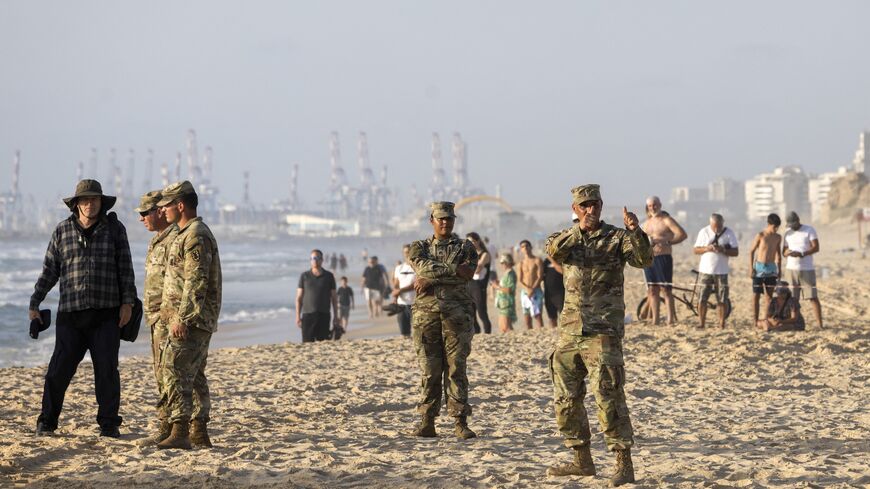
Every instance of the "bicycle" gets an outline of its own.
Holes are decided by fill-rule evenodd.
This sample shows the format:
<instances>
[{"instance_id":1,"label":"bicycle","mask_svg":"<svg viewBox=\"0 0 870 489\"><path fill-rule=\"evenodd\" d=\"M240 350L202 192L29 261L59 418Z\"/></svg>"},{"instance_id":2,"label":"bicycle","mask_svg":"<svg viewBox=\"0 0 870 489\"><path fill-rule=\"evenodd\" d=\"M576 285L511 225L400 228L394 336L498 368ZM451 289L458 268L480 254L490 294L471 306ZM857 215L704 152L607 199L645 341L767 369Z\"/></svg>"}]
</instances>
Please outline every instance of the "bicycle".
<instances>
[{"instance_id":1,"label":"bicycle","mask_svg":"<svg viewBox=\"0 0 870 489\"><path fill-rule=\"evenodd\" d=\"M696 307L696 299L699 277L699 272L693 269L691 272L695 278L695 282L691 289L675 286L671 287L673 298L684 305L693 315L698 316L699 314ZM648 296L645 296L637 306L636 313L639 320L651 318L651 312L648 306ZM732 307L730 298L725 300L725 319L729 317L732 311ZM714 311L718 308L718 303L710 301L708 296L707 303L707 310ZM664 299L660 294L659 298L660 304L660 310L667 311L667 307ZM676 293L678 291L684 292L681 296ZM677 321L676 312L673 320ZM691 293L690 297L685 293Z\"/></svg>"}]
</instances>

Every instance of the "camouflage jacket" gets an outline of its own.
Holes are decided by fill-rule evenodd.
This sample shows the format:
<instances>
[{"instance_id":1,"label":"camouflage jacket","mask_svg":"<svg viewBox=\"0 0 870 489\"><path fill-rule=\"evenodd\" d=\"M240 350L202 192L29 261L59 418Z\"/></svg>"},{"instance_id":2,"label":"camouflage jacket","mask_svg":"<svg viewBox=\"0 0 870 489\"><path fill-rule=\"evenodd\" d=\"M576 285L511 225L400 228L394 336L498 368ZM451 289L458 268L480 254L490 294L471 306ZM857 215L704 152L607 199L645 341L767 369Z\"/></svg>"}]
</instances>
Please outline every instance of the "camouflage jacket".
<instances>
[{"instance_id":1,"label":"camouflage jacket","mask_svg":"<svg viewBox=\"0 0 870 489\"><path fill-rule=\"evenodd\" d=\"M217 321L220 313L222 294L222 276L218 249L216 241L208 226L198 217L188 222L184 227L179 229L175 238L170 247L166 268L161 310L161 318L167 326L180 323L212 332L217 331Z\"/></svg>"},{"instance_id":2,"label":"camouflage jacket","mask_svg":"<svg viewBox=\"0 0 870 489\"><path fill-rule=\"evenodd\" d=\"M624 268L626 263L639 268L649 266L652 262L652 250L647 236L639 226L634 232L623 229L602 222L599 229L590 233L585 233L575 226L553 234L546 240L545 247L548 254L557 262L564 265L565 300L560 319L560 332L564 334L577 335L601 334L622 337L624 333Z\"/></svg>"},{"instance_id":3,"label":"camouflage jacket","mask_svg":"<svg viewBox=\"0 0 870 489\"><path fill-rule=\"evenodd\" d=\"M165 276L165 270L169 249L178 231L177 225L172 224L152 238L148 247L145 260L145 275L143 299L143 310L147 326L154 327L160 318L160 312Z\"/></svg>"},{"instance_id":4,"label":"camouflage jacket","mask_svg":"<svg viewBox=\"0 0 870 489\"><path fill-rule=\"evenodd\" d=\"M418 277L428 280L433 286L426 292L417 296L414 305L414 311L422 311L437 312L447 305L455 305L470 306L472 302L468 289L469 279L464 279L456 275L457 265L464 264L476 269L479 256L470 241L461 239L454 233L449 239L441 240L434 237L413 242L410 246L409 260Z\"/></svg>"}]
</instances>

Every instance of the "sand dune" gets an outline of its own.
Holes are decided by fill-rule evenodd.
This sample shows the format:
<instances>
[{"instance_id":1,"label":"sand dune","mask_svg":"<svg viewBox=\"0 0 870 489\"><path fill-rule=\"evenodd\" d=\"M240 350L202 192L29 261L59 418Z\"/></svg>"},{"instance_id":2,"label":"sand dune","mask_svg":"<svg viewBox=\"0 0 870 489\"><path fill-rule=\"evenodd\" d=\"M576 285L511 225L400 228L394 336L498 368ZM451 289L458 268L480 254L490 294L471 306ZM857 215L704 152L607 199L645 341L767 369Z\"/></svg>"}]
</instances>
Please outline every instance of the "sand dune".
<instances>
[{"instance_id":1,"label":"sand dune","mask_svg":"<svg viewBox=\"0 0 870 489\"><path fill-rule=\"evenodd\" d=\"M35 437L31 433L39 407L43 368L6 368L0 376L0 486L28 483L36 487L306 487L605 487L612 462L599 432L593 438L593 456L600 473L596 478L555 479L545 476L546 466L570 458L555 428L552 410L552 391L545 360L555 340L550 330L475 337L469 368L475 412L470 424L481 437L467 442L454 438L448 417L439 418L439 438L424 441L406 435L416 421L417 369L410 341L398 337L309 345L289 344L213 350L208 368L214 401L212 450L161 452L135 445L152 427L154 389L147 358L137 357L122 361L124 436L118 441L97 437L90 364L83 364L69 391L57 437ZM695 318L685 318L674 328L631 323L626 335L627 393L637 437L634 459L640 487L870 487L870 409L870 321L866 316L870 295L866 282L869 261L847 256L825 260L831 275L822 285L829 328L819 331L810 315L805 333L756 334L749 325L748 290L737 278L732 299L738 304L728 330L695 330ZM642 291L631 288L627 301L632 309ZM597 428L591 396L586 402Z\"/></svg>"}]
</instances>

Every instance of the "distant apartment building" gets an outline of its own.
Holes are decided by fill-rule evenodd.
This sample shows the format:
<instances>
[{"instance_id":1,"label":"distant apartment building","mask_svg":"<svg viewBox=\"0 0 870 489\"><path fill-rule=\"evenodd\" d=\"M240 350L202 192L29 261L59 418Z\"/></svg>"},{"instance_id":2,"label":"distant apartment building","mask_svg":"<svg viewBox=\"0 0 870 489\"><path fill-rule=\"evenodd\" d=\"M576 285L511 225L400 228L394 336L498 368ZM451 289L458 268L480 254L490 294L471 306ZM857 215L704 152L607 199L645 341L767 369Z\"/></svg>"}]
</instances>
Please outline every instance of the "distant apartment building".
<instances>
[{"instance_id":1,"label":"distant apartment building","mask_svg":"<svg viewBox=\"0 0 870 489\"><path fill-rule=\"evenodd\" d=\"M794 166L777 167L773 172L759 175L745 182L746 216L750 221L764 220L769 213L776 213L783 217L789 212L794 211L800 215L809 217L810 206L808 196L808 186L809 178L800 167Z\"/></svg>"},{"instance_id":2,"label":"distant apartment building","mask_svg":"<svg viewBox=\"0 0 870 489\"><path fill-rule=\"evenodd\" d=\"M696 188L688 187L673 187L671 193L670 203L682 203L702 201L708 201L708 189L700 187Z\"/></svg>"},{"instance_id":3,"label":"distant apartment building","mask_svg":"<svg viewBox=\"0 0 870 489\"><path fill-rule=\"evenodd\" d=\"M865 173L869 162L870 164L870 131L863 131L859 137L859 146L856 151L853 163L854 171L858 173Z\"/></svg>"},{"instance_id":4,"label":"distant apartment building","mask_svg":"<svg viewBox=\"0 0 870 489\"><path fill-rule=\"evenodd\" d=\"M746 208L745 187L744 182L721 177L708 184L708 198L723 216L727 218L742 219L746 214Z\"/></svg>"},{"instance_id":5,"label":"distant apartment building","mask_svg":"<svg viewBox=\"0 0 870 489\"><path fill-rule=\"evenodd\" d=\"M837 172L830 172L821 174L810 178L808 182L808 195L810 203L812 220L815 222L826 221L828 217L824 215L824 210L828 201L828 196L833 182L840 178L849 174L850 170L846 167L839 167Z\"/></svg>"}]
</instances>

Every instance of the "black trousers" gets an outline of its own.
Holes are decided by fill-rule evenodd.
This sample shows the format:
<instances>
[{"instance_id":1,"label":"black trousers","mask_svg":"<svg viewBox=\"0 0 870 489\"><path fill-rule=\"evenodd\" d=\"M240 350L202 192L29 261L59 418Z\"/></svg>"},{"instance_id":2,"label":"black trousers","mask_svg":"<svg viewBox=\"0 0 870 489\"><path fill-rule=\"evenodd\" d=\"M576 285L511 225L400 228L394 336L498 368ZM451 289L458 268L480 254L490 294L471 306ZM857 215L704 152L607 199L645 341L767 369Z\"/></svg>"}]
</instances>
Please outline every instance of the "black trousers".
<instances>
[{"instance_id":1,"label":"black trousers","mask_svg":"<svg viewBox=\"0 0 870 489\"><path fill-rule=\"evenodd\" d=\"M406 337L410 337L411 333L411 306L405 305L398 305L401 309L400 312L396 314L397 321L398 323L401 335Z\"/></svg>"},{"instance_id":2,"label":"black trousers","mask_svg":"<svg viewBox=\"0 0 870 489\"><path fill-rule=\"evenodd\" d=\"M329 312L314 312L310 313L303 313L302 318L302 343L318 341L322 341L330 339L330 322L331 316Z\"/></svg>"},{"instance_id":3,"label":"black trousers","mask_svg":"<svg viewBox=\"0 0 870 489\"><path fill-rule=\"evenodd\" d=\"M120 339L120 329L117 324L117 319L110 320L102 319L92 324L69 324L57 323L56 328L56 344L46 373L42 403L42 410L38 420L50 429L56 429L63 405L65 393L85 353L89 350L93 362L95 390L98 406L97 421L101 428L115 427L122 423L122 418L118 415L120 403L120 380L118 368L118 359Z\"/></svg>"},{"instance_id":4,"label":"black trousers","mask_svg":"<svg viewBox=\"0 0 870 489\"><path fill-rule=\"evenodd\" d=\"M483 323L483 332L487 334L491 333L492 326L488 314L487 305L486 282L476 281L469 282L469 290L474 306L475 311L474 324L475 333L480 333L481 329L477 319L478 315L480 318L480 322Z\"/></svg>"}]
</instances>

